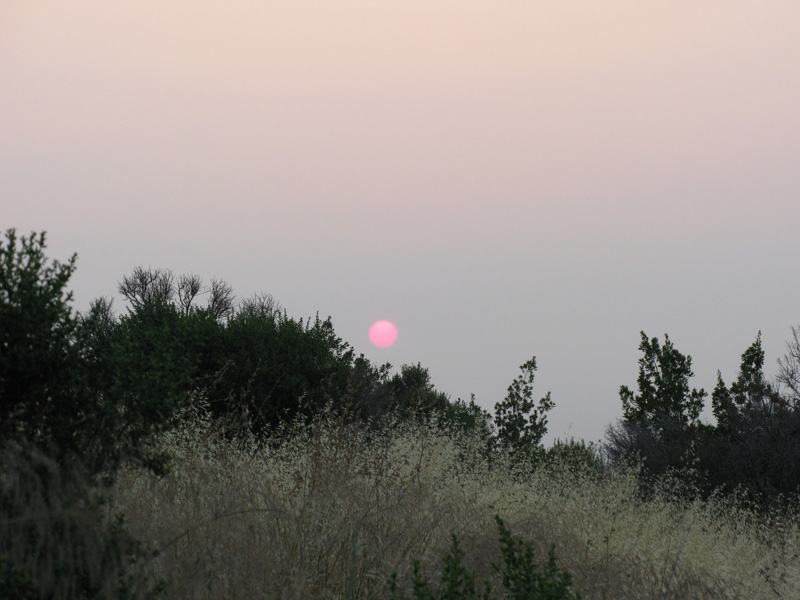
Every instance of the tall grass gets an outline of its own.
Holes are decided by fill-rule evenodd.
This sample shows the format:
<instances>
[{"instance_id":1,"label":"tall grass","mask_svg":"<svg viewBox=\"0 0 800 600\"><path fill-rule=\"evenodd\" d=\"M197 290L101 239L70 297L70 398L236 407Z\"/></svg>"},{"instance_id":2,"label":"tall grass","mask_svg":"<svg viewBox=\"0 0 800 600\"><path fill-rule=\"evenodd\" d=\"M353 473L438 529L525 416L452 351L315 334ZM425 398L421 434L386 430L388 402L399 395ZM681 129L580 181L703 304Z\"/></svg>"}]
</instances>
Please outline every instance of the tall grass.
<instances>
[{"instance_id":1,"label":"tall grass","mask_svg":"<svg viewBox=\"0 0 800 600\"><path fill-rule=\"evenodd\" d=\"M44 598L59 600L92 598L112 600L146 598L158 590L158 583L149 580L147 574L150 570L148 557L139 544L129 536L118 520L109 517L107 491L76 461L58 463L39 449L9 442L0 448L0 599L29 600Z\"/></svg>"},{"instance_id":2,"label":"tall grass","mask_svg":"<svg viewBox=\"0 0 800 600\"><path fill-rule=\"evenodd\" d=\"M800 588L800 541L797 524L786 518L752 513L723 500L681 501L673 492L645 501L637 498L636 472L599 473L573 466L551 465L520 477L519 465L498 457L488 462L480 439L419 424L394 422L378 430L365 430L326 415L267 444L245 439L233 443L207 420L194 420L164 441L175 457L172 472L162 479L131 467L117 479L113 511L124 513L130 533L158 554L152 561L153 578L166 580L168 598L386 598L388 574L397 570L400 588L410 590L412 559L419 559L427 576L436 579L455 533L464 552L463 563L481 579L497 576L489 565L500 560L494 516L499 514L514 534L535 542L537 555L544 560L552 543L561 567L573 572L575 588L589 599L794 598Z\"/></svg>"}]
</instances>

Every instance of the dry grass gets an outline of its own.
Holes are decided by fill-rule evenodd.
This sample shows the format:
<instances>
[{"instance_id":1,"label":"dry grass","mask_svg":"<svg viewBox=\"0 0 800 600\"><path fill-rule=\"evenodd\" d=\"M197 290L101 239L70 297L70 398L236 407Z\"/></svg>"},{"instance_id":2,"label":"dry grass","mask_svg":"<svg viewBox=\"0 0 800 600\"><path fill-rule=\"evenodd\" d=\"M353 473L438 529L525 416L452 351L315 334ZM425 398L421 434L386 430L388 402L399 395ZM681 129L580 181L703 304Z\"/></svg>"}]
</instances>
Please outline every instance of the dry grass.
<instances>
[{"instance_id":1,"label":"dry grass","mask_svg":"<svg viewBox=\"0 0 800 600\"><path fill-rule=\"evenodd\" d=\"M37 448L21 446L8 442L0 450L0 598L50 598L57 600L78 598L117 599L127 590L132 598L154 588L135 564L140 546L115 525L114 521L102 518L107 511L103 486L92 485L92 480L79 463L59 464Z\"/></svg>"},{"instance_id":2,"label":"dry grass","mask_svg":"<svg viewBox=\"0 0 800 600\"><path fill-rule=\"evenodd\" d=\"M168 582L167 597L200 599L293 598L387 598L386 578L395 569L407 584L411 558L421 558L433 578L455 531L466 553L465 564L483 577L491 575L490 562L500 559L494 515L499 514L514 533L536 542L541 557L554 542L560 565L574 572L576 586L586 599L715 598L795 598L800 587L800 542L796 525L739 510L723 502L683 503L636 500L634 472L601 477L565 469L540 470L525 478L514 478L511 466L500 459L490 465L480 456L478 440L445 435L430 427L398 423L381 433L370 434L323 417L277 446L225 442L213 427L199 419L166 442L177 457L171 474L161 480L135 468L127 471L118 479L114 508L126 515L131 533L159 552L151 567Z\"/></svg>"}]
</instances>

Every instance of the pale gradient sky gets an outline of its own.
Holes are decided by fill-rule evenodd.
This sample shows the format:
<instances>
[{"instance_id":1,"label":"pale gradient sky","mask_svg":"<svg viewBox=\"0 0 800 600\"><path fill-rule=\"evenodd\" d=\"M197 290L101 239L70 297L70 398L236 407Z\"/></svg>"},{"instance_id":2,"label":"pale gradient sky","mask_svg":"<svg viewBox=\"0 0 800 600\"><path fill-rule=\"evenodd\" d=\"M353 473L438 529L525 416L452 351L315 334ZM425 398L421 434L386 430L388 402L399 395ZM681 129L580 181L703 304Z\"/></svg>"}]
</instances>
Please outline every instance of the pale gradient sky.
<instances>
[{"instance_id":1,"label":"pale gradient sky","mask_svg":"<svg viewBox=\"0 0 800 600\"><path fill-rule=\"evenodd\" d=\"M597 440L620 414L619 385L635 385L640 329L655 337L668 332L679 350L694 356L695 386L712 389L719 368L728 382L735 377L741 354L762 329L770 373L800 315L800 5L798 1L644 1L292 0L35 2L7 0L0 5L0 229L47 230L51 257L80 256L72 285L81 311L96 296L114 294L118 280L139 264L226 279L240 296L269 292L294 316L331 315L338 334L375 362L423 363L439 390L492 408L530 355L538 356L537 397L553 392L549 438L571 436ZM379 318L395 322L400 336L392 348L378 350L368 340L368 328Z\"/></svg>"}]
</instances>

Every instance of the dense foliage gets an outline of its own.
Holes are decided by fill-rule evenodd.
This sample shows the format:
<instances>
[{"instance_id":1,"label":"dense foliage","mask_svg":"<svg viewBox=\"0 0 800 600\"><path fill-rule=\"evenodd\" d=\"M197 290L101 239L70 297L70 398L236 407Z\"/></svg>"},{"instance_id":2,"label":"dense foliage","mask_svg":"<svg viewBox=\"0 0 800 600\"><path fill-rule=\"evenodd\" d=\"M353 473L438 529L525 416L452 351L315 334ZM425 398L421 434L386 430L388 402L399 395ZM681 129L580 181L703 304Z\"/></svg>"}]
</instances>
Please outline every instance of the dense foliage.
<instances>
[{"instance_id":1,"label":"dense foliage","mask_svg":"<svg viewBox=\"0 0 800 600\"><path fill-rule=\"evenodd\" d=\"M62 446L74 447L82 442L73 439L72 427L65 427L64 417L82 408L80 377L75 368L80 362L80 351L71 343L76 334L77 324L67 304L71 297L65 288L75 268L75 255L67 263L49 262L44 255L45 234L17 238L15 230L9 230L0 246L0 433L4 437L24 437L32 441L55 440Z\"/></svg>"},{"instance_id":2,"label":"dense foliage","mask_svg":"<svg viewBox=\"0 0 800 600\"><path fill-rule=\"evenodd\" d=\"M93 472L111 468L124 457L156 462L149 448L156 434L169 426L170 419L184 399L176 393L158 394L147 393L153 378L159 378L159 389L178 388L178 383L168 377L160 365L171 359L180 365L180 358L171 340L171 331L165 327L150 327L146 334L113 339L109 334L110 326L98 309L84 318L74 314L69 305L72 296L65 288L75 268L75 255L66 263L48 260L44 253L45 233L18 238L14 230L8 230L5 243L0 244L0 417L0 432L3 440L36 445L63 462L79 457ZM170 323L168 310L152 316L161 324Z\"/></svg>"},{"instance_id":3,"label":"dense foliage","mask_svg":"<svg viewBox=\"0 0 800 600\"><path fill-rule=\"evenodd\" d=\"M391 364L374 365L336 335L330 318L298 319L288 316L270 296L262 295L236 302L230 288L221 281L212 281L208 306L198 306L194 300L204 289L200 279L193 275L176 278L170 271L137 268L131 276L124 278L118 289L128 302L128 312L116 319L107 300L96 301L92 311L105 314L106 332L121 361L132 352L159 364L133 365L129 372L134 376L144 367L152 378L137 385L122 384L136 394L201 393L215 417L237 423L244 430L260 435L299 415L309 418L330 404L355 419L371 421L394 413L406 418L436 419L458 427L481 428L489 435L489 416L474 403L451 402L449 396L434 389L428 370L419 365L401 365L400 372L390 376Z\"/></svg>"},{"instance_id":4,"label":"dense foliage","mask_svg":"<svg viewBox=\"0 0 800 600\"><path fill-rule=\"evenodd\" d=\"M642 332L639 390L636 394L623 385L620 392L625 417L623 421L607 429L606 452L613 463L636 462L641 464L647 481L651 483L668 474L678 477L705 497L715 492L734 493L751 502L785 505L793 500L800 489L800 404L789 383L796 371L800 354L795 345L789 344L787 355L779 362L781 369L775 385L768 381L763 371L765 359L760 332L752 345L742 354L738 377L728 388L720 374L711 398L716 424L699 422L699 414L703 407L704 390L689 390L688 380L691 375L691 357L685 357L674 348L668 338L662 350L655 337L651 342Z\"/></svg>"},{"instance_id":5,"label":"dense foliage","mask_svg":"<svg viewBox=\"0 0 800 600\"><path fill-rule=\"evenodd\" d=\"M121 281L118 288L127 305L122 314L116 315L110 298L97 298L85 314L74 314L66 286L75 268L75 256L65 265L45 258L45 235L33 235L19 241L11 229L0 253L0 320L3 352L0 361L0 432L46 448L59 457L80 456L95 471L112 469L124 458L144 461L152 469L163 470L166 460L153 449L156 437L172 428L197 398L210 408L213 417L236 425L240 432L263 434L298 416L309 418L328 406L358 421L372 422L391 416L436 422L439 426L480 432L491 445L519 455L532 456L546 431L546 414L553 406L549 394L537 404L531 399L536 357L521 366L521 375L511 383L507 397L495 406L495 420L472 399L454 401L433 387L428 370L420 365L403 365L394 375L389 364L374 365L336 335L330 318L292 318L267 294L237 301L229 285L216 279L207 288L196 274L175 276L172 271L138 267ZM207 295L204 306L197 301Z\"/></svg>"},{"instance_id":6,"label":"dense foliage","mask_svg":"<svg viewBox=\"0 0 800 600\"><path fill-rule=\"evenodd\" d=\"M645 425L654 425L663 421L675 421L685 424L694 423L698 420L706 394L704 390L689 389L688 381L694 374L691 367L692 359L678 352L666 334L663 348L656 337L650 341L645 333L641 332L642 341L639 347L643 354L639 362L638 393L635 393L626 386L621 386L619 394L622 401L624 419L628 422L635 422Z\"/></svg>"},{"instance_id":7,"label":"dense foliage","mask_svg":"<svg viewBox=\"0 0 800 600\"><path fill-rule=\"evenodd\" d=\"M120 520L104 512L104 490L114 483L122 464L160 476L169 473L177 427L199 417L215 424L227 439L262 447L286 444L286 439L312 431L320 415L333 415L342 431L356 430L375 453L399 424L419 425L445 439L471 441L455 443L461 468L485 463L503 471L519 484L541 472L600 479L609 473L597 448L580 440L558 441L546 450L542 444L553 403L549 392L536 403L533 392L536 356L525 362L491 416L471 398L467 403L436 390L422 364L403 365L394 374L390 364L375 365L336 335L330 318L292 318L268 294L237 300L229 285L214 279L207 288L198 276L138 267L118 285L126 308L117 316L111 299L97 298L85 314L74 313L67 285L77 263L74 255L65 263L47 259L45 233L19 237L12 228L0 243L0 526L0 586L23 598L46 594L61 597L148 595L160 589L138 576L135 567L143 552ZM715 424L700 422L707 392L690 387L693 359L677 350L667 335L663 344L641 332L638 389L619 388L624 419L608 429L604 456L621 473L633 464L646 497L667 492L685 499L723 496L788 510L800 490L800 329L795 329L774 382L765 377L761 334L743 354L737 378L728 387L720 372L710 400ZM533 561L532 547L510 537L499 521L506 571L497 570L511 597L572 598L569 572L559 570L552 555L540 575ZM439 592L434 592L419 571L414 572L413 592L417 598L481 597L454 541ZM44 591L42 573L56 582L60 576L72 586L65 592Z\"/></svg>"}]
</instances>

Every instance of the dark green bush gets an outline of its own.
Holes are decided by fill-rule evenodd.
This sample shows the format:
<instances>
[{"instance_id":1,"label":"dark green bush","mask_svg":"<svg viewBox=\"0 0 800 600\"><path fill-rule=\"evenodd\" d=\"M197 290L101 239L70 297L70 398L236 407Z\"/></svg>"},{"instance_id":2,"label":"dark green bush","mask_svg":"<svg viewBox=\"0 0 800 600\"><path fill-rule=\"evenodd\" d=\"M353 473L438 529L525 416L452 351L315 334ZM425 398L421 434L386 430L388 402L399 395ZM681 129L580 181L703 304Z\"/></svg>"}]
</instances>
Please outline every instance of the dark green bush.
<instances>
[{"instance_id":1,"label":"dark green bush","mask_svg":"<svg viewBox=\"0 0 800 600\"><path fill-rule=\"evenodd\" d=\"M89 598L128 599L153 597L162 586L149 583L146 573L148 555L143 547L127 533L122 518L108 516L104 489L93 486L91 474L79 463L60 464L35 448L10 444L0 450L0 598L83 600Z\"/></svg>"},{"instance_id":2,"label":"dark green bush","mask_svg":"<svg viewBox=\"0 0 800 600\"><path fill-rule=\"evenodd\" d=\"M625 421L638 423L644 426L651 426L666 422L678 422L684 424L696 423L702 410L706 391L689 388L689 379L694 376L691 356L680 354L666 334L663 347L657 338L648 339L647 335L642 330L640 348L643 355L639 361L638 391L635 393L626 386L621 386L619 393L622 403Z\"/></svg>"},{"instance_id":3,"label":"dark green bush","mask_svg":"<svg viewBox=\"0 0 800 600\"><path fill-rule=\"evenodd\" d=\"M80 348L75 345L77 323L68 304L72 296L65 288L75 268L75 255L67 263L51 262L44 255L45 233L18 238L14 229L6 231L6 243L0 242L0 437L30 440L35 443L56 446L63 451L78 451L86 440L86 432L79 429L76 437L75 425L85 418L91 418L91 410L86 410L81 378Z\"/></svg>"},{"instance_id":4,"label":"dark green bush","mask_svg":"<svg viewBox=\"0 0 800 600\"><path fill-rule=\"evenodd\" d=\"M572 574L558 566L554 548L550 549L546 563L539 564L536 559L533 544L513 536L501 518L497 516L502 564L493 563L492 568L498 574L505 593L501 597L511 600L579 600L581 596L572 586ZM440 584L435 591L422 573L420 561L416 560L412 562L412 597L416 600L493 600L492 587L489 581L484 582L481 590L476 586L475 573L462 565L463 553L458 543L457 537L453 534L451 549L444 557ZM406 600L406 596L400 592L397 573L393 572L389 579L388 585L392 600Z\"/></svg>"},{"instance_id":5,"label":"dark green bush","mask_svg":"<svg viewBox=\"0 0 800 600\"><path fill-rule=\"evenodd\" d=\"M283 314L260 315L244 313L235 315L224 328L220 344L217 348L219 365L223 368L218 386L210 392L212 410L219 416L246 411L251 427L257 431L272 427L303 412L307 417L320 410L333 399L338 400L346 395L353 375L354 354L351 348L336 335L330 319L295 319Z\"/></svg>"},{"instance_id":6,"label":"dark green bush","mask_svg":"<svg viewBox=\"0 0 800 600\"><path fill-rule=\"evenodd\" d=\"M640 362L639 394L635 395L624 387L620 391L627 416L622 422L608 428L604 450L611 463L620 464L634 462L641 465L644 491L658 487L659 478L669 477L705 498L714 493L733 494L749 502L781 507L795 497L800 487L800 404L793 399L791 385L784 396L777 386L767 381L763 371L765 361L760 332L755 341L742 355L738 377L728 388L720 374L711 398L716 425L700 423L694 416L704 392L689 391L690 360L665 345L662 351L654 339L652 345L643 337L642 348L646 355ZM781 363L779 382L791 380L787 375L797 370L790 345L790 353Z\"/></svg>"},{"instance_id":7,"label":"dark green bush","mask_svg":"<svg viewBox=\"0 0 800 600\"><path fill-rule=\"evenodd\" d=\"M489 415L474 403L451 402L448 396L433 389L428 371L420 365L403 365L399 373L389 377L390 364L375 366L336 335L330 318L295 319L280 311L271 296L262 295L236 303L230 288L222 282L212 282L208 306L200 307L194 301L204 290L202 282L196 275L175 277L169 270L136 268L118 287L128 304L127 313L117 319L111 310L111 302L99 299L85 319L98 375L107 379L96 384L111 397L125 396L124 404L138 404L137 414L150 415L165 425L191 391L201 389L215 418L232 421L260 434L298 416L309 418L328 405L366 421L391 415L406 418L436 419L448 425L490 432ZM161 397L161 405L149 401ZM147 407L170 410L149 411Z\"/></svg>"},{"instance_id":8,"label":"dark green bush","mask_svg":"<svg viewBox=\"0 0 800 600\"><path fill-rule=\"evenodd\" d=\"M187 376L182 348L173 340L182 323L168 305L153 305L149 312L133 315L117 323L110 313L110 302L96 302L87 315L76 316L70 307L71 295L65 288L75 268L75 255L66 264L46 259L45 233L18 238L13 228L6 233L6 243L0 245L0 437L37 446L61 463L79 458L93 472L111 472L122 459L140 459L156 464L149 449L157 433L170 427L185 398Z\"/></svg>"},{"instance_id":9,"label":"dark green bush","mask_svg":"<svg viewBox=\"0 0 800 600\"><path fill-rule=\"evenodd\" d=\"M581 472L587 472L591 474L601 474L605 468L605 464L598 448L592 443L587 443L583 440L576 440L571 438L567 440L556 439L552 446L546 449L542 458L544 465Z\"/></svg>"},{"instance_id":10,"label":"dark green bush","mask_svg":"<svg viewBox=\"0 0 800 600\"><path fill-rule=\"evenodd\" d=\"M431 381L429 370L418 363L414 365L403 365L399 373L394 375L386 384L387 402L387 410L403 419L413 418L436 423L441 427L465 431L475 432L489 439L494 431L490 414L479 406L474 399L474 395L467 403L458 398L454 403L448 395L435 389Z\"/></svg>"},{"instance_id":11,"label":"dark green bush","mask_svg":"<svg viewBox=\"0 0 800 600\"><path fill-rule=\"evenodd\" d=\"M495 445L507 453L521 465L535 465L540 461L543 451L541 441L547 431L547 413L555 406L549 392L536 403L533 398L533 387L537 365L535 356L520 366L520 375L515 378L509 386L504 400L495 404L494 420L496 428Z\"/></svg>"},{"instance_id":12,"label":"dark green bush","mask_svg":"<svg viewBox=\"0 0 800 600\"><path fill-rule=\"evenodd\" d=\"M176 277L168 270L137 268L118 285L129 306L124 314L115 317L110 299L98 298L86 314L74 316L69 306L70 295L65 290L75 262L49 264L44 255L44 234L23 239L20 248L13 230L7 233L8 245L0 248L0 320L3 352L0 356L0 432L37 444L55 456L82 456L94 471L111 470L124 459L137 459L157 471L164 468L166 458L153 451L156 436L174 426L194 393L202 393L215 417L238 423L259 434L298 416L309 418L328 405L359 419L370 420L387 416L433 420L443 426L478 432L491 442L526 460L538 455L547 420L545 413L553 407L549 394L536 403L531 399L536 358L522 365L522 374L511 383L506 399L496 405L496 432L489 414L473 402L452 402L447 395L434 389L428 371L419 364L402 366L399 373L389 376L390 365L374 366L336 335L330 319L295 319L279 311L270 296L259 296L236 304L231 288L217 280L206 290L197 275ZM197 296L209 293L207 306L196 305Z\"/></svg>"},{"instance_id":13,"label":"dark green bush","mask_svg":"<svg viewBox=\"0 0 800 600\"><path fill-rule=\"evenodd\" d=\"M742 355L738 378L727 388L720 374L711 400L718 427L707 430L699 442L697 451L699 468L705 473L707 488L743 492L749 499L760 503L779 504L795 496L800 488L800 405L792 398L791 387L787 396L780 393L779 387L768 382L763 372L765 357L759 333L755 341ZM780 362L782 370L778 380L792 363L789 356Z\"/></svg>"}]
</instances>

